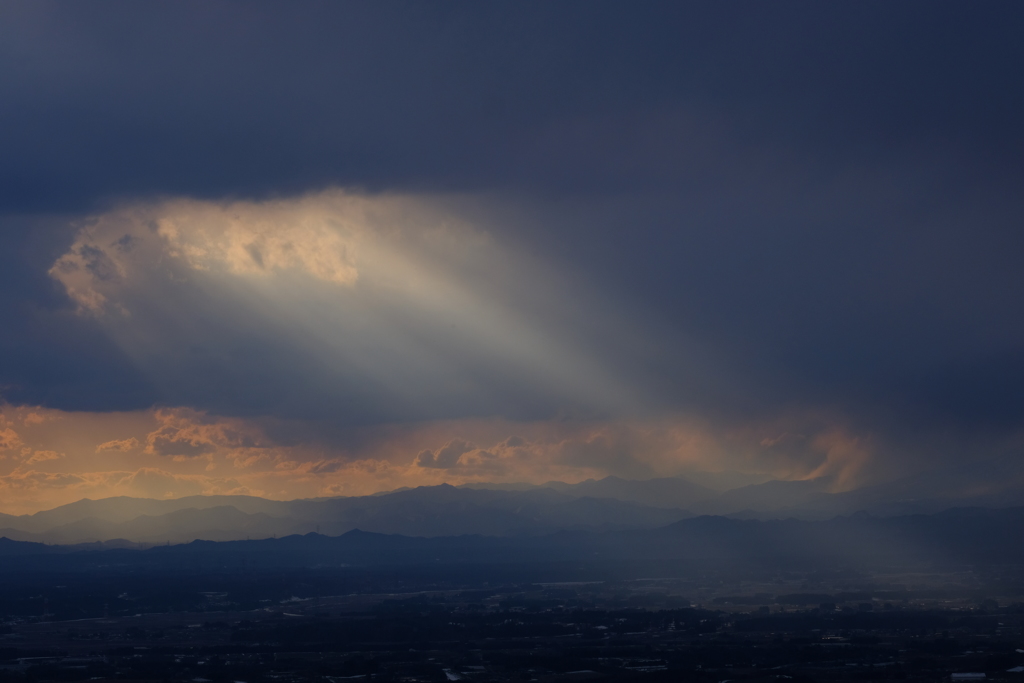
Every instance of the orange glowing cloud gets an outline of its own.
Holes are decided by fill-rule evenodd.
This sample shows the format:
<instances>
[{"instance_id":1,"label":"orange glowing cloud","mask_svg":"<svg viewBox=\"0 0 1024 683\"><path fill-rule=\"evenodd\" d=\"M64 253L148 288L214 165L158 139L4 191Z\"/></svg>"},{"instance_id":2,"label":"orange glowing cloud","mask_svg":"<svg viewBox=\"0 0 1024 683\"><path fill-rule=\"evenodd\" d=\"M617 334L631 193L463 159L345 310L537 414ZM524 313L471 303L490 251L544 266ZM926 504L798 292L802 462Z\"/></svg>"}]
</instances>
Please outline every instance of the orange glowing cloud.
<instances>
[{"instance_id":1,"label":"orange glowing cloud","mask_svg":"<svg viewBox=\"0 0 1024 683\"><path fill-rule=\"evenodd\" d=\"M4 512L30 512L87 497L122 495L164 498L198 494L244 493L282 499L337 495L363 495L394 488L445 483L578 481L612 474L630 479L712 472L739 472L764 479L829 477L835 490L848 490L880 476L871 435L854 435L841 424L811 413L758 424L722 425L681 415L642 420L585 421L551 420L516 422L494 418L412 423L361 428L347 446L318 441L280 443L270 436L276 423L265 419L225 418L187 408L165 408L125 413L74 413L38 408L6 406L0 413L4 425L21 424L16 435L10 426L0 430L10 454L0 462L0 495ZM43 419L24 421L26 414L38 415Z\"/></svg>"},{"instance_id":2,"label":"orange glowing cloud","mask_svg":"<svg viewBox=\"0 0 1024 683\"><path fill-rule=\"evenodd\" d=\"M133 450L139 447L139 440L133 437L126 439L116 439L97 445L96 450L97 453L104 451L116 451L125 452Z\"/></svg>"},{"instance_id":3,"label":"orange glowing cloud","mask_svg":"<svg viewBox=\"0 0 1024 683\"><path fill-rule=\"evenodd\" d=\"M7 451L15 449L22 445L21 438L12 428L8 427L0 431L0 451Z\"/></svg>"}]
</instances>

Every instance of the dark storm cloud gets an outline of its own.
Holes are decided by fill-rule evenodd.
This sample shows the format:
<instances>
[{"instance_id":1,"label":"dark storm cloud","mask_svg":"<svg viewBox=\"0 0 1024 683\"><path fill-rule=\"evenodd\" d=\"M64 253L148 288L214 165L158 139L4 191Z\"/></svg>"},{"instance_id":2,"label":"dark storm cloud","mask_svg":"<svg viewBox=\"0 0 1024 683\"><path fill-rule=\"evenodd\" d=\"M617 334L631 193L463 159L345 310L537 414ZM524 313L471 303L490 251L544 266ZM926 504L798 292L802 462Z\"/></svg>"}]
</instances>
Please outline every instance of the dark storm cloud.
<instances>
[{"instance_id":1,"label":"dark storm cloud","mask_svg":"<svg viewBox=\"0 0 1024 683\"><path fill-rule=\"evenodd\" d=\"M98 196L160 191L208 196L310 189L311 185L523 186L546 191L601 191L673 186L693 172L692 161L636 146L640 116L696 103L708 108L720 126L736 129L740 144L771 140L805 149L825 164L888 152L892 145L949 144L966 148L976 160L1017 166L1022 139L1016 123L1020 107L1020 12L1013 4L863 3L844 5L809 3L650 3L626 9L617 3L440 3L122 3L89 4L9 3L5 6L2 82L5 93L3 148L5 203L12 207L88 204Z\"/></svg>"},{"instance_id":2,"label":"dark storm cloud","mask_svg":"<svg viewBox=\"0 0 1024 683\"><path fill-rule=\"evenodd\" d=\"M45 271L72 243L74 231L40 224L31 214L103 211L113 199L165 195L211 198L289 195L334 185L393 191L487 193L521 209L490 217L495 231L589 277L598 292L646 315L664 350L620 360L662 404L752 416L782 404L828 404L882 430L910 424L979 429L1019 427L1024 407L1023 230L1024 11L1015 3L669 3L443 3L182 3L5 4L1 12L0 203L10 217L4 219L3 287L5 398L69 408L124 408L172 400L246 413L253 392L223 392L238 379L214 349L209 371L182 377L176 394L157 389L88 318L76 318ZM694 380L692 364L671 362L673 340L703 348L715 381ZM249 350L274 378L275 395L288 395L275 346L256 337ZM297 361L302 377L317 375Z\"/></svg>"}]
</instances>

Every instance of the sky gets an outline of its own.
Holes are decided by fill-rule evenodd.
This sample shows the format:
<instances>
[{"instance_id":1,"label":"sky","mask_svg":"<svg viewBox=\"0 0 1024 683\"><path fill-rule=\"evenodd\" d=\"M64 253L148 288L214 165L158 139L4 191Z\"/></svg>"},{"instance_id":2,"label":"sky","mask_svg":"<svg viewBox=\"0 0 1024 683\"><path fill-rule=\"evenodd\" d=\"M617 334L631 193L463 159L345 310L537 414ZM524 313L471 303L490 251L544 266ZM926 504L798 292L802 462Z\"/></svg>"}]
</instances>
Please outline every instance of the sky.
<instances>
[{"instance_id":1,"label":"sky","mask_svg":"<svg viewBox=\"0 0 1024 683\"><path fill-rule=\"evenodd\" d=\"M1024 486L1024 54L1024 7L1014 2L567 2L40 2L0 2L0 465L0 512L26 513L87 497L245 493L279 499L367 493L423 484L685 476L720 488L775 479L824 478L836 492L916 477L966 492Z\"/></svg>"}]
</instances>

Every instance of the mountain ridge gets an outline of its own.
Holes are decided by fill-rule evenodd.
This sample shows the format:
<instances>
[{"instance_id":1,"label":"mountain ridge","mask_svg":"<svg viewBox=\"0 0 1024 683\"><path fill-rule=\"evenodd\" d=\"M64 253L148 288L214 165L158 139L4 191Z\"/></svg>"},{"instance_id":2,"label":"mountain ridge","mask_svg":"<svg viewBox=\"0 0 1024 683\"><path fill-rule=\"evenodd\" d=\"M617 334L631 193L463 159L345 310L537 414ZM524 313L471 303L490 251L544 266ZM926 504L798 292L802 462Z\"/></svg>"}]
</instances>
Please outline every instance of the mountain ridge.
<instances>
[{"instance_id":1,"label":"mountain ridge","mask_svg":"<svg viewBox=\"0 0 1024 683\"><path fill-rule=\"evenodd\" d=\"M824 563L849 569L868 566L911 567L971 566L976 563L1024 564L1024 546L1007 540L1024 536L1024 506L1004 509L960 508L936 514L881 518L868 515L841 516L828 521L782 520L741 520L718 516L698 516L647 530L563 531L531 536L491 536L468 534L453 536L418 537L353 530L337 536L310 533L273 539L222 541L197 540L186 543L150 547L54 546L0 538L0 556L20 558L18 563L0 564L4 571L26 571L36 568L86 568L95 566L150 567L172 570L176 567L327 567L438 564L569 563L581 567L619 563L696 562L711 561L768 563L774 565Z\"/></svg>"},{"instance_id":2,"label":"mountain ridge","mask_svg":"<svg viewBox=\"0 0 1024 683\"><path fill-rule=\"evenodd\" d=\"M334 536L358 528L374 532L430 537L472 534L503 536L544 534L560 530L612 531L650 529L694 516L711 515L760 520L784 519L825 520L859 511L884 516L931 513L958 506L1007 507L1024 503L1024 497L1013 488L995 495L967 497L913 497L915 480L903 480L835 494L830 490L832 481L826 478L789 481L775 480L719 492L681 478L634 480L608 477L576 483L436 485L404 489L370 495L276 501L253 496L191 496L175 499L151 499L122 496L95 500L85 499L28 515L0 515L0 533L17 540L62 544L103 542L114 539L153 544L201 539L223 541L291 535L315 531Z\"/></svg>"}]
</instances>

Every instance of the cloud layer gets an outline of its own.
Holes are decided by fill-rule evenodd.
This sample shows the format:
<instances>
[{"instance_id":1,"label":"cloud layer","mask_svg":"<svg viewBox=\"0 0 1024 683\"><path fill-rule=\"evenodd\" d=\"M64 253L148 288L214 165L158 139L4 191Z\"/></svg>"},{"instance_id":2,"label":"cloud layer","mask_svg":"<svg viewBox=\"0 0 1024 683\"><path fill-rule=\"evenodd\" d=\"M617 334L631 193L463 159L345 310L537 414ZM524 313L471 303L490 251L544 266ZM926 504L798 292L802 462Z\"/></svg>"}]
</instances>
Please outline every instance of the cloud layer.
<instances>
[{"instance_id":1,"label":"cloud layer","mask_svg":"<svg viewBox=\"0 0 1024 683\"><path fill-rule=\"evenodd\" d=\"M69 249L49 270L86 317L92 318L161 389L163 402L229 412L262 412L294 417L328 416L339 423L504 414L538 415L560 410L589 411L627 410L641 398L601 350L627 324L624 317L604 306L604 319L580 329L581 313L598 307L543 263L503 244L438 201L415 197L358 195L334 190L290 200L215 202L181 199L132 204L86 219ZM600 344L584 333L603 330Z\"/></svg>"},{"instance_id":2,"label":"cloud layer","mask_svg":"<svg viewBox=\"0 0 1024 683\"><path fill-rule=\"evenodd\" d=\"M634 479L681 476L721 489L774 479L793 480L820 478L836 493L910 476L905 487L910 497L940 493L951 497L1016 489L1024 483L1010 458L982 458L963 468L951 454L968 446L1005 457L1018 452L1024 436L974 444L908 443L857 429L839 416L819 412L778 414L769 419L722 422L685 414L597 421L564 419L527 421L481 418L375 425L350 430L348 445L314 438L321 428L307 421L220 416L184 407L116 413L86 413L8 406L0 412L0 432L6 436L0 455L0 513L27 513L78 500L119 495L164 498L201 494L248 494L283 500L334 495L365 495L395 488L451 483L579 481L611 475Z\"/></svg>"},{"instance_id":3,"label":"cloud layer","mask_svg":"<svg viewBox=\"0 0 1024 683\"><path fill-rule=\"evenodd\" d=\"M889 474L871 459L878 447L869 436L850 434L842 425L820 415L790 416L759 425L722 425L683 416L607 421L567 420L518 421L484 418L383 425L361 428L358 442L347 446L312 439L297 443L274 437L283 431L279 419L218 416L188 408L166 408L126 413L72 413L48 409L7 406L0 414L0 431L6 436L0 454L0 512L25 513L87 497L127 495L163 498L197 494L243 493L281 499L335 495L362 495L401 487L443 483L576 481L613 475L631 478L684 475L723 485L777 478L829 477L835 490L845 490ZM307 435L316 431L316 426L301 422L289 426Z\"/></svg>"},{"instance_id":4,"label":"cloud layer","mask_svg":"<svg viewBox=\"0 0 1024 683\"><path fill-rule=\"evenodd\" d=\"M791 478L826 476L843 489L911 473L945 472L929 486L959 486L962 471L997 486L1020 468L1024 428L1024 164L1024 7L1018 3L763 4L590 2L586 12L564 3L338 3L64 4L44 1L0 5L0 201L0 394L18 414L0 426L5 497L28 509L50 496L252 490L278 497L377 490L420 482L635 476L697 471Z\"/></svg>"}]
</instances>

